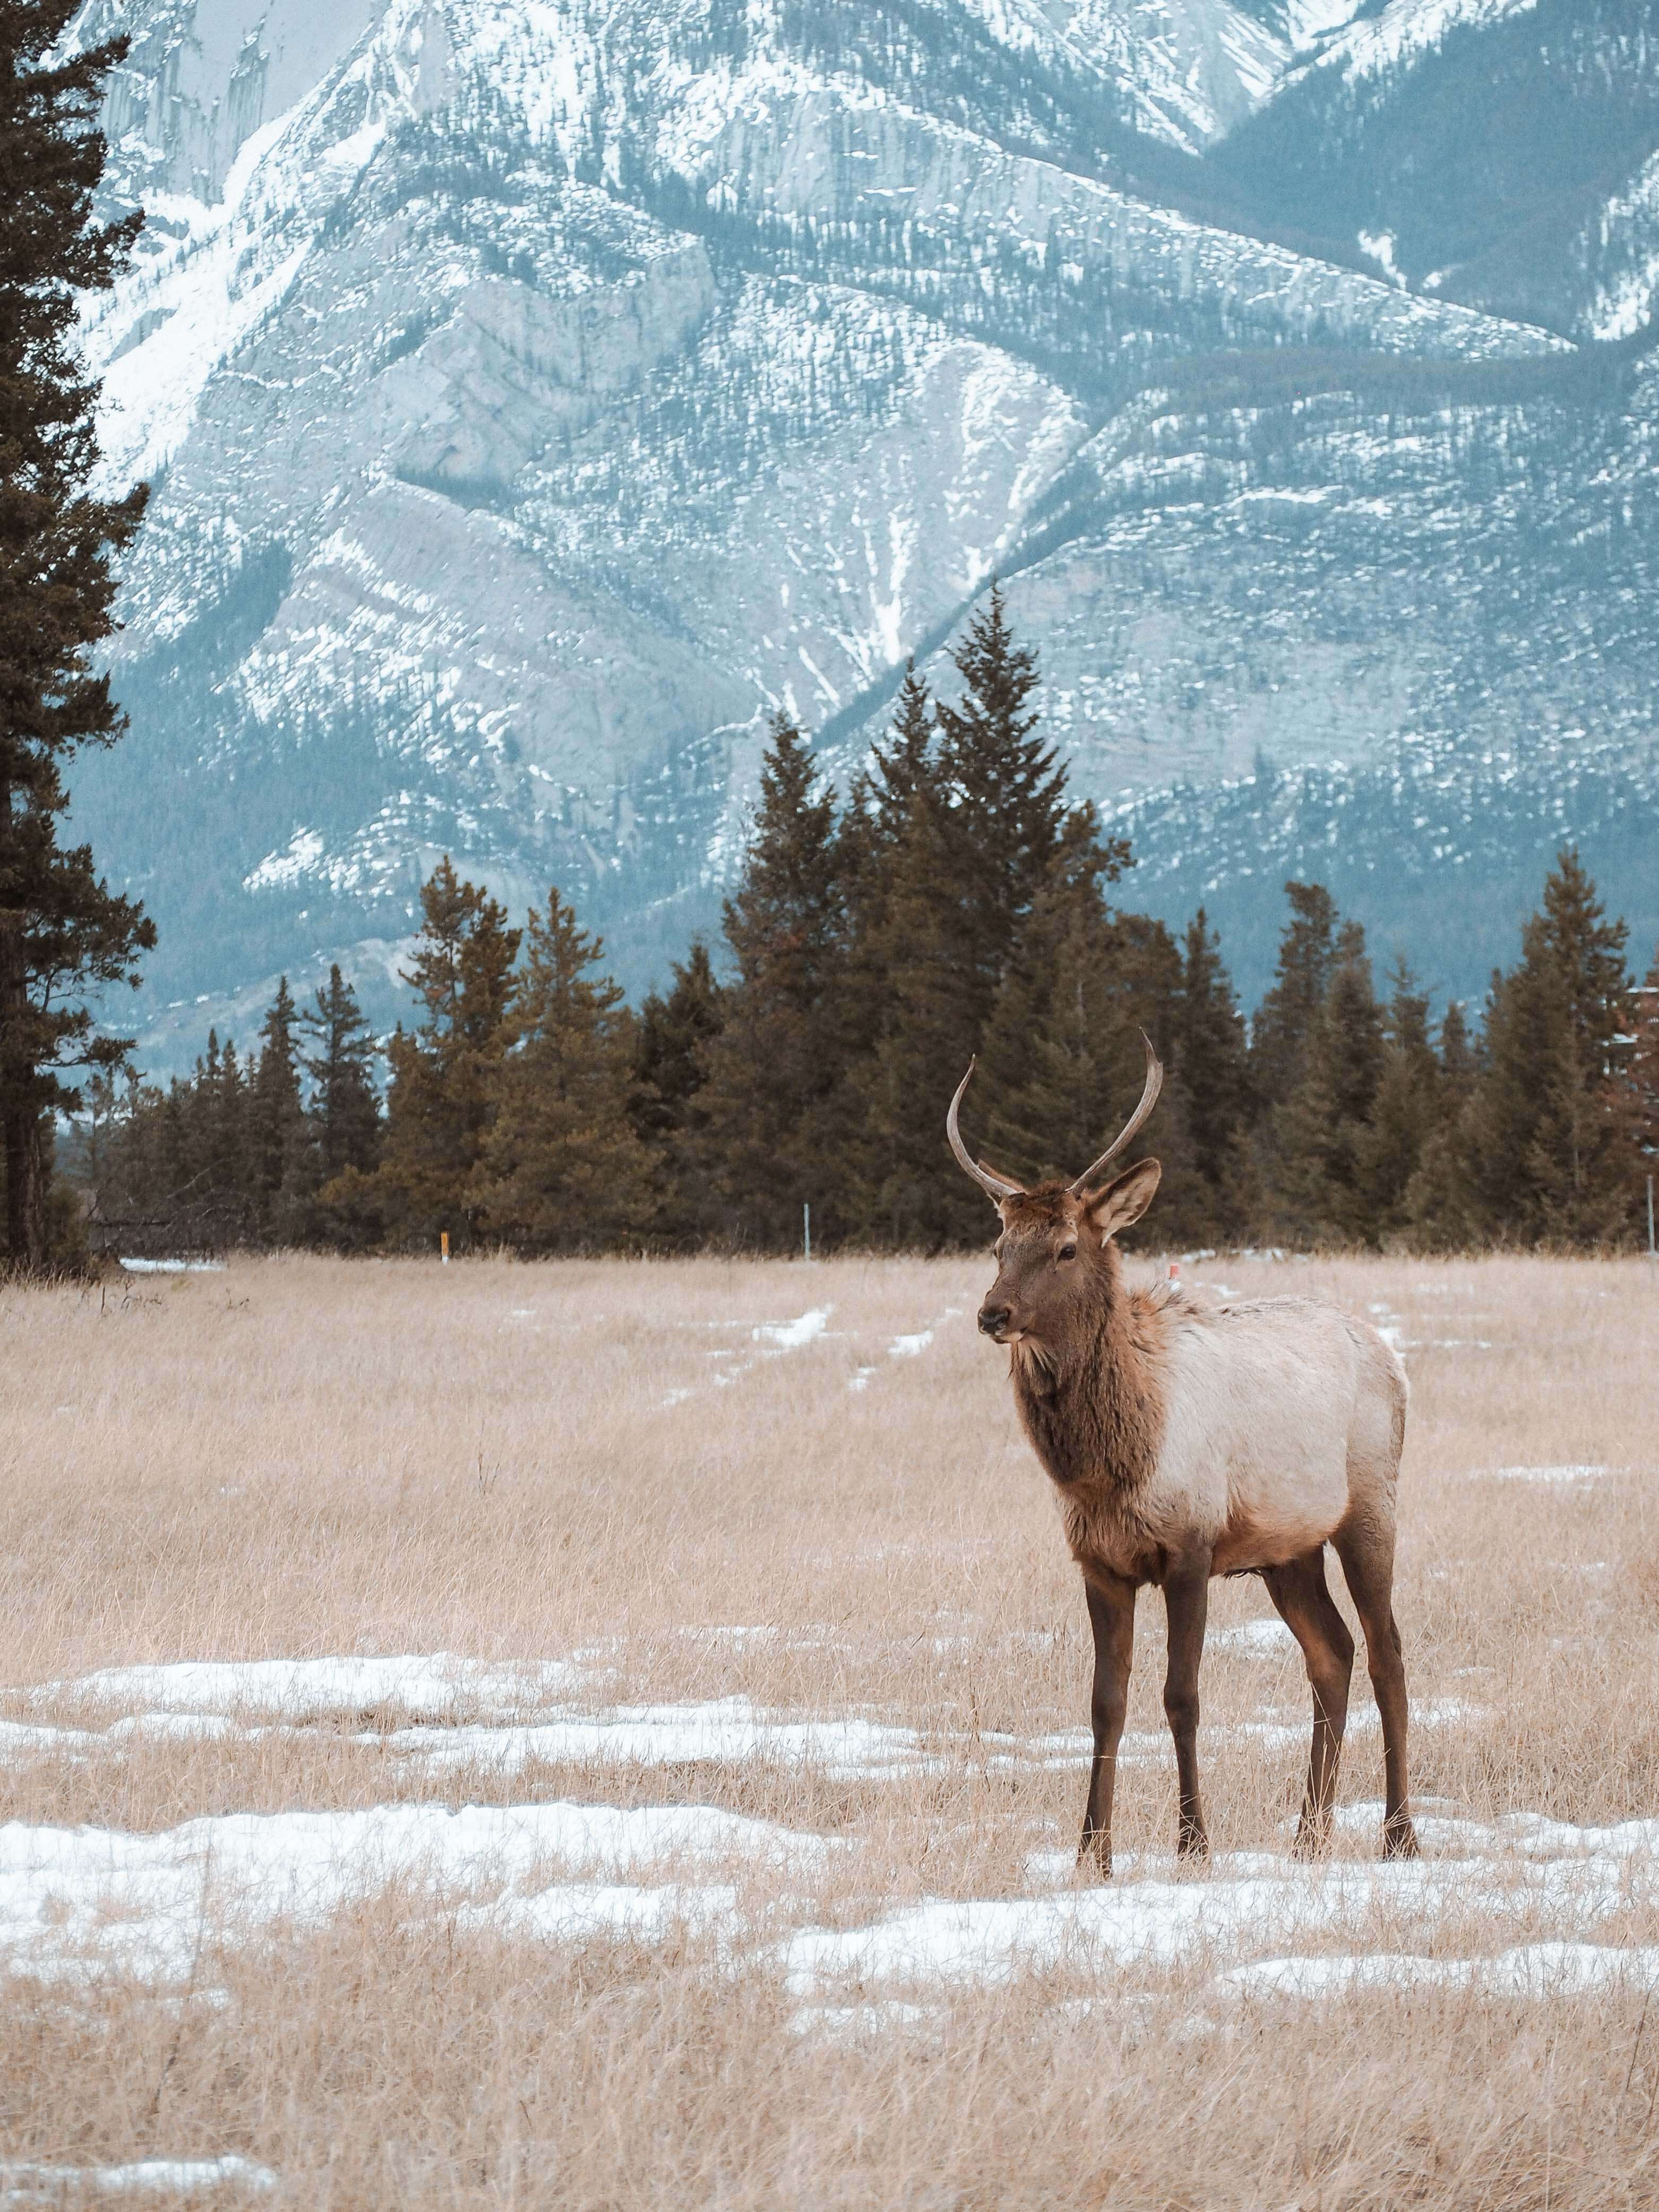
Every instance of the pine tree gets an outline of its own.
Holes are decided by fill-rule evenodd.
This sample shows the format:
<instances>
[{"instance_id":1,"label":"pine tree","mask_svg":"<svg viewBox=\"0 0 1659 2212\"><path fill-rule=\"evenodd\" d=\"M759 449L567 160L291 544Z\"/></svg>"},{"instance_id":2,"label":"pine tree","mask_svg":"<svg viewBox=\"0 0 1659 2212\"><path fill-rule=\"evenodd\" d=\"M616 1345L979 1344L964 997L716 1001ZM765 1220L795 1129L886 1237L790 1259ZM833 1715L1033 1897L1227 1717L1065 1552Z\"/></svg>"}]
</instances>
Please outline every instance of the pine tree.
<instances>
[{"instance_id":1,"label":"pine tree","mask_svg":"<svg viewBox=\"0 0 1659 2212\"><path fill-rule=\"evenodd\" d=\"M82 745L112 744L126 726L103 676L91 673L90 654L114 628L112 558L130 542L144 509L143 486L117 501L94 498L89 488L100 459L94 418L99 385L85 374L75 339L80 294L109 289L127 262L141 216L100 227L91 214L106 149L94 125L103 81L128 50L122 38L48 64L79 0L0 0L0 1170L4 1176L6 1252L13 1266L36 1267L46 1259L52 1115L80 1102L70 1073L118 1066L131 1041L95 1035L81 994L93 986L136 981L135 958L155 939L140 906L108 892L88 847L62 848L57 832L68 800L64 769Z\"/></svg>"},{"instance_id":2,"label":"pine tree","mask_svg":"<svg viewBox=\"0 0 1659 2212\"><path fill-rule=\"evenodd\" d=\"M1643 1162L1643 1175L1659 1171L1659 947L1656 947L1654 959L1644 981L1632 995L1632 1042L1626 1064L1626 1081L1629 1094L1628 1122Z\"/></svg>"},{"instance_id":3,"label":"pine tree","mask_svg":"<svg viewBox=\"0 0 1659 2212\"><path fill-rule=\"evenodd\" d=\"M260 1234L256 1162L249 1143L252 1099L234 1040L228 1037L221 1052L216 1076L204 1103L203 1124L205 1134L205 1157L215 1218L224 1224L226 1237L244 1242Z\"/></svg>"},{"instance_id":4,"label":"pine tree","mask_svg":"<svg viewBox=\"0 0 1659 2212\"><path fill-rule=\"evenodd\" d=\"M673 984L665 998L653 990L643 1001L637 1026L635 1049L635 1093L631 1115L637 1133L647 1143L667 1144L686 1128L696 1112L695 1101L706 1079L706 1047L723 1025L723 996L706 944L694 938L685 962L672 963Z\"/></svg>"},{"instance_id":5,"label":"pine tree","mask_svg":"<svg viewBox=\"0 0 1659 2212\"><path fill-rule=\"evenodd\" d=\"M1408 1193L1445 1111L1444 1079L1429 1035L1427 996L1419 991L1402 955L1392 969L1390 994L1383 1022L1384 1049L1368 1130L1358 1146L1358 1177L1371 1241L1384 1242L1405 1231L1410 1217Z\"/></svg>"},{"instance_id":6,"label":"pine tree","mask_svg":"<svg viewBox=\"0 0 1659 2212\"><path fill-rule=\"evenodd\" d=\"M1336 907L1324 886L1291 880L1284 885L1292 914L1281 938L1275 981L1258 1011L1252 1033L1251 1075L1257 1097L1268 1107L1286 1103L1304 1078L1309 1040L1317 1015L1325 1000L1335 962Z\"/></svg>"},{"instance_id":7,"label":"pine tree","mask_svg":"<svg viewBox=\"0 0 1659 2212\"><path fill-rule=\"evenodd\" d=\"M694 1161L707 1121L701 1095L707 1079L708 1049L725 1024L725 998L703 941L695 939L684 963L674 963L672 987L665 998L653 992L645 999L637 1025L630 1115L635 1132L653 1152L657 1198L652 1225L657 1239L679 1245L694 1241L703 1215Z\"/></svg>"},{"instance_id":8,"label":"pine tree","mask_svg":"<svg viewBox=\"0 0 1659 2212\"><path fill-rule=\"evenodd\" d=\"M1220 953L1219 942L1200 906L1184 935L1179 988L1174 1002L1170 1034L1170 1066L1184 1092L1194 1166L1207 1188L1205 1220L1196 1233L1202 1241L1226 1242L1242 1236L1256 1205L1248 1139L1255 1108L1247 1029Z\"/></svg>"},{"instance_id":9,"label":"pine tree","mask_svg":"<svg viewBox=\"0 0 1659 2212\"><path fill-rule=\"evenodd\" d=\"M1193 1168L1187 1101L1169 1043L1182 971L1179 949L1164 925L1142 915L1111 913L1103 887L1115 864L1115 854L1098 839L1092 807L1075 810L1012 959L987 1032L982 1064L984 1149L1000 1169L1024 1182L1074 1178L1097 1156L1138 1099L1146 1073L1142 1031L1151 1036L1166 1059L1166 1082L1156 1118L1120 1164L1155 1154L1164 1166L1155 1237L1182 1243L1207 1216L1207 1198Z\"/></svg>"},{"instance_id":10,"label":"pine tree","mask_svg":"<svg viewBox=\"0 0 1659 2212\"><path fill-rule=\"evenodd\" d=\"M1626 1048L1620 1042L1627 1033L1632 986L1626 956L1629 932L1624 921L1610 922L1574 848L1564 847L1544 886L1542 912L1547 941L1559 965L1584 1089L1594 1093L1619 1078Z\"/></svg>"},{"instance_id":11,"label":"pine tree","mask_svg":"<svg viewBox=\"0 0 1659 2212\"><path fill-rule=\"evenodd\" d=\"M1363 1170L1384 1060L1382 1012L1376 1000L1362 927L1350 921L1336 933L1328 988L1304 1039L1302 1078L1288 1100L1273 1112L1267 1198L1275 1233L1297 1243L1374 1243L1377 1234Z\"/></svg>"},{"instance_id":12,"label":"pine tree","mask_svg":"<svg viewBox=\"0 0 1659 2212\"><path fill-rule=\"evenodd\" d=\"M255 1231L263 1243L284 1241L296 1231L305 1177L306 1124L295 1034L296 1011L285 974L262 1027L260 1052L253 1066L247 1107L247 1184Z\"/></svg>"},{"instance_id":13,"label":"pine tree","mask_svg":"<svg viewBox=\"0 0 1659 2212\"><path fill-rule=\"evenodd\" d=\"M297 1017L298 1028L311 1040L314 1048L300 1061L313 1086L309 1121L315 1149L314 1182L325 1186L347 1170L371 1174L378 1161L382 1132L372 1070L376 1054L373 1037L353 990L335 963L331 967L327 988L318 990L315 1008Z\"/></svg>"},{"instance_id":14,"label":"pine tree","mask_svg":"<svg viewBox=\"0 0 1659 2212\"><path fill-rule=\"evenodd\" d=\"M940 737L940 769L950 793L946 843L955 864L952 888L962 902L961 956L971 969L983 1024L1018 930L1049 872L1067 811L1066 769L1037 733L1040 719L1029 702L1040 681L1034 651L1013 642L1000 590L994 585L985 610L975 617L953 659L964 688L955 707L940 701L936 709ZM1125 853L1111 846L1121 868Z\"/></svg>"},{"instance_id":15,"label":"pine tree","mask_svg":"<svg viewBox=\"0 0 1659 2212\"><path fill-rule=\"evenodd\" d=\"M1449 1111L1459 1112L1472 1091L1478 1070L1478 1059L1461 1002L1450 1000L1442 1020L1438 1052L1439 1070Z\"/></svg>"},{"instance_id":16,"label":"pine tree","mask_svg":"<svg viewBox=\"0 0 1659 2212\"><path fill-rule=\"evenodd\" d=\"M1486 1237L1526 1244L1544 1241L1583 1246L1613 1238L1635 1224L1639 1178L1623 1079L1631 1007L1623 924L1609 924L1575 853L1565 848L1545 886L1543 902L1523 931L1522 961L1515 969L1492 978L1480 1066L1460 1126L1460 1167L1470 1224Z\"/></svg>"},{"instance_id":17,"label":"pine tree","mask_svg":"<svg viewBox=\"0 0 1659 2212\"><path fill-rule=\"evenodd\" d=\"M912 800L933 781L937 726L931 696L912 659L908 662L899 691L889 739L872 747L871 768L854 796L872 823L876 848L890 850L901 838Z\"/></svg>"},{"instance_id":18,"label":"pine tree","mask_svg":"<svg viewBox=\"0 0 1659 2212\"><path fill-rule=\"evenodd\" d=\"M1131 1042L1140 1061L1133 1014L1124 1002L1114 929L1101 881L1109 863L1094 832L1092 809L1079 809L1061 833L1060 845L1007 965L983 1037L974 1097L987 1152L1000 1171L1028 1186L1045 1180L1073 1178L1103 1147L1098 1134L1122 1090L1115 1080Z\"/></svg>"},{"instance_id":19,"label":"pine tree","mask_svg":"<svg viewBox=\"0 0 1659 2212\"><path fill-rule=\"evenodd\" d=\"M995 589L953 657L965 688L957 704L936 707L937 738L925 744L924 699L915 685L905 689L884 776L894 798L878 809L880 886L872 939L861 930L853 954L864 1030L874 1044L858 1077L862 1108L858 1171L848 1180L860 1196L861 1229L897 1244L970 1243L983 1236L982 1199L949 1170L943 1134L944 1111L969 1058L981 1048L1023 933L1060 853L1067 817L1065 771L1041 738L1030 699L1039 681L1034 653L1013 642L1000 593ZM1093 879L1114 881L1128 862L1127 844L1102 836L1091 815L1079 834L1099 855Z\"/></svg>"},{"instance_id":20,"label":"pine tree","mask_svg":"<svg viewBox=\"0 0 1659 2212\"><path fill-rule=\"evenodd\" d=\"M635 1036L622 990L607 975L588 975L603 957L603 940L589 937L551 888L544 917L532 908L514 1012L520 1041L501 1066L496 1079L497 1107L473 1181L477 1210L495 1231L524 1250L548 1252L611 1248L647 1226L652 1206L651 1159L629 1117Z\"/></svg>"},{"instance_id":21,"label":"pine tree","mask_svg":"<svg viewBox=\"0 0 1659 2212\"><path fill-rule=\"evenodd\" d=\"M507 910L481 888L459 879L447 854L422 890L423 925L405 981L416 990L425 1012L414 1032L398 1029L388 1049L391 1073L382 1158L374 1182L390 1231L404 1241L427 1240L447 1230L462 1244L471 1231L474 1179L493 1115L498 1072L513 1039L513 969L523 933L507 927ZM359 1208L367 1195L354 1187L343 1195Z\"/></svg>"},{"instance_id":22,"label":"pine tree","mask_svg":"<svg viewBox=\"0 0 1659 2212\"><path fill-rule=\"evenodd\" d=\"M1466 1249L1483 1239L1467 1170L1468 1146L1465 1124L1479 1072L1480 1058L1460 1002L1451 1001L1443 1017L1437 1059L1438 1109L1435 1125L1425 1138L1419 1164L1407 1188L1404 1200L1405 1237L1412 1249L1444 1253Z\"/></svg>"},{"instance_id":23,"label":"pine tree","mask_svg":"<svg viewBox=\"0 0 1659 2212\"><path fill-rule=\"evenodd\" d=\"M704 1126L697 1147L706 1225L725 1238L770 1249L793 1249L800 1237L803 1205L811 1204L825 1242L832 1241L842 1225L843 1193L830 1144L834 1104L845 1073L848 1043L846 880L833 798L818 781L809 742L786 716L774 719L752 838L738 890L724 906L724 928L738 973L725 998L723 1026L704 1048L708 1078L698 1099Z\"/></svg>"}]
</instances>

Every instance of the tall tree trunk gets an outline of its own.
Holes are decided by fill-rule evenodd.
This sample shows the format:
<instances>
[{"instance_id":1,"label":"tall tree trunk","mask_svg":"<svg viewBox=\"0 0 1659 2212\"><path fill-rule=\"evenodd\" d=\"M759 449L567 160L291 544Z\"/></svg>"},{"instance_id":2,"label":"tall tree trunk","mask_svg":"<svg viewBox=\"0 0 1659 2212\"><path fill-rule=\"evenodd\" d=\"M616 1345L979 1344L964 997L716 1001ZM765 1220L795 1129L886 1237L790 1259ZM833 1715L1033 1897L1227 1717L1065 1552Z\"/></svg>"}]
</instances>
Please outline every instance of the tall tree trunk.
<instances>
[{"instance_id":1,"label":"tall tree trunk","mask_svg":"<svg viewBox=\"0 0 1659 2212\"><path fill-rule=\"evenodd\" d=\"M44 1154L40 1118L9 1102L3 1115L3 1149L5 1173L8 1255L13 1269L32 1272L43 1267L46 1255Z\"/></svg>"},{"instance_id":2,"label":"tall tree trunk","mask_svg":"<svg viewBox=\"0 0 1659 2212\"><path fill-rule=\"evenodd\" d=\"M34 1188L40 1160L29 1097L31 1069L23 1060L27 1009L23 952L24 913L17 907L0 907L0 1152L4 1166L7 1259L14 1267L35 1267L44 1255L44 1237L32 1238L31 1224L45 1212ZM10 782L0 782L0 883L6 876L14 809Z\"/></svg>"}]
</instances>

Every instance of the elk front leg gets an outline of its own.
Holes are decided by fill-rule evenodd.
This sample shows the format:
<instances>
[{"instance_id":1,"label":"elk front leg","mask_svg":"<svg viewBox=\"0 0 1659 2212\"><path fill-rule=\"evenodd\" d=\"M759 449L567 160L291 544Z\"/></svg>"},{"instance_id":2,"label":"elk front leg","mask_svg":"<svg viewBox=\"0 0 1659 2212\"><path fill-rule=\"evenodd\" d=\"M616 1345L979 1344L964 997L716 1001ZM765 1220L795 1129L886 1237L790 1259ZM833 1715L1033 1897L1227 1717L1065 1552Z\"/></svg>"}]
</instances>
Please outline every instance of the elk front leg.
<instances>
[{"instance_id":1,"label":"elk front leg","mask_svg":"<svg viewBox=\"0 0 1659 2212\"><path fill-rule=\"evenodd\" d=\"M1164 1706L1176 1754L1179 1796L1177 1856L1206 1856L1209 1850L1198 1783L1196 1736L1200 1716L1199 1677L1206 1626L1211 1559L1207 1552L1172 1563L1166 1575L1164 1587L1168 1626L1168 1665L1164 1691Z\"/></svg>"},{"instance_id":2,"label":"elk front leg","mask_svg":"<svg viewBox=\"0 0 1659 2212\"><path fill-rule=\"evenodd\" d=\"M1087 1799L1078 1856L1079 1865L1091 1858L1103 1878L1111 1874L1111 1826L1117 1753L1126 1716L1127 1691L1132 1663L1135 1590L1133 1584L1115 1577L1103 1577L1100 1583L1085 1579L1085 1594L1094 1644L1094 1668L1091 1704L1093 1751Z\"/></svg>"}]
</instances>

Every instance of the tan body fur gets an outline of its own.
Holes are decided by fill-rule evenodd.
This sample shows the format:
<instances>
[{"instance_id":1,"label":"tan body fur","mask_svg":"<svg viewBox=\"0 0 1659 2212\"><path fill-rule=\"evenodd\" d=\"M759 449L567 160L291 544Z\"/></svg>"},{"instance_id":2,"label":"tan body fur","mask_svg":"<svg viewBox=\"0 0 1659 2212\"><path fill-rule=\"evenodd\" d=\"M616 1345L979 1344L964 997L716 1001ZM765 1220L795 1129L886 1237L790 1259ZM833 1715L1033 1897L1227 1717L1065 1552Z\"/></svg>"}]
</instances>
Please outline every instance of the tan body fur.
<instances>
[{"instance_id":1,"label":"tan body fur","mask_svg":"<svg viewBox=\"0 0 1659 2212\"><path fill-rule=\"evenodd\" d=\"M1127 1293L1110 1326L1118 1418L1101 1423L1078 1401L1097 1388L1103 1366L1092 1360L1076 1376L1054 1374L1033 1346L1016 1346L1011 1358L1017 1407L1030 1442L1060 1489L1067 1544L1084 1572L1102 1568L1133 1582L1162 1582L1165 1561L1198 1539L1211 1547L1214 1575L1285 1565L1332 1538L1346 1522L1363 1518L1391 1529L1408 1386L1398 1358L1373 1328L1316 1301L1289 1297L1200 1308L1172 1287Z\"/></svg>"}]
</instances>

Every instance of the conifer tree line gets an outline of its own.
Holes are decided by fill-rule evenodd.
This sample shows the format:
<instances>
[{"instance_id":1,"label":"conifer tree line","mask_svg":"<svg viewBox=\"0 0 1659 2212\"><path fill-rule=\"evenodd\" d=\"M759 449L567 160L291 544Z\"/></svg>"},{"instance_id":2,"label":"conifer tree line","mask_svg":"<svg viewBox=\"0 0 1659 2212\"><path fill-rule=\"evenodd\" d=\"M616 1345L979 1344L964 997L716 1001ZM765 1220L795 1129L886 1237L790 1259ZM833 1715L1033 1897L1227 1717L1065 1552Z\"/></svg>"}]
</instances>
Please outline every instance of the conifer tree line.
<instances>
[{"instance_id":1,"label":"conifer tree line","mask_svg":"<svg viewBox=\"0 0 1659 2212\"><path fill-rule=\"evenodd\" d=\"M1398 959L1379 987L1363 932L1316 883L1291 882L1274 982L1248 1026L1202 908L1180 935L1120 902L1132 854L1068 789L1033 704L1038 671L994 590L956 653L960 698L938 699L908 671L888 734L840 801L817 773L808 738L785 716L774 720L745 866L725 909L722 961L699 942L635 1013L604 969L603 947L554 889L519 929L499 902L443 861L422 890L422 926L408 970L413 1016L380 1050L340 971L301 1009L283 983L246 1060L215 1037L191 1078L161 1089L99 1075L72 1164L101 1236L356 1249L508 1249L526 1254L611 1250L798 1250L807 1204L816 1246L930 1250L983 1242L992 1224L983 1199L951 1167L942 1135L945 1108L971 1055L979 1071L965 1115L970 1144L1021 1181L1078 1172L1139 1095L1144 1028L1166 1062L1164 1102L1132 1157L1155 1152L1165 1172L1150 1232L1170 1248L1269 1244L1448 1251L1497 1244L1603 1249L1643 1233L1645 1168L1659 1164L1659 957L1641 987L1575 853L1562 851L1510 971L1494 975L1478 1024L1456 1003L1434 1024L1427 994Z\"/></svg>"},{"instance_id":2,"label":"conifer tree line","mask_svg":"<svg viewBox=\"0 0 1659 2212\"><path fill-rule=\"evenodd\" d=\"M82 993L137 980L137 955L155 944L155 930L137 904L108 891L87 846L67 846L60 834L69 799L64 773L82 748L112 744L126 724L92 657L113 629L114 557L137 532L148 496L142 484L116 501L95 496L97 381L87 375L75 339L80 295L110 289L126 264L143 216L99 224L93 210L106 149L95 126L105 77L129 50L119 37L65 57L60 46L77 0L0 0L0 1257L22 1269L41 1267L70 1229L62 1205L52 1211L52 1142L58 1116L82 1105L81 1074L120 1066L131 1042L98 1031Z\"/></svg>"}]
</instances>

